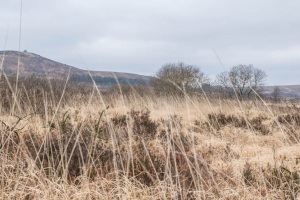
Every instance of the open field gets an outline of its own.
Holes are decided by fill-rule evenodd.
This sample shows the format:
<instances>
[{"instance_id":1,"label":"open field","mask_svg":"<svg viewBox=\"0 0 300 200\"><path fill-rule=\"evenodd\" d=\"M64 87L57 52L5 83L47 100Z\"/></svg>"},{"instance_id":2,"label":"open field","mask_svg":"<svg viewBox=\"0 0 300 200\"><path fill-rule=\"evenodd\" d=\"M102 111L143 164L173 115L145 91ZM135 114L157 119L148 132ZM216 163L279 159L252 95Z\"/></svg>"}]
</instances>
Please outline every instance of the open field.
<instances>
[{"instance_id":1,"label":"open field","mask_svg":"<svg viewBox=\"0 0 300 200\"><path fill-rule=\"evenodd\" d=\"M30 79L20 80L16 93L11 93L16 90L12 80L1 77L0 84L0 136L0 199L7 199L297 199L300 187L300 145L300 104L287 102L274 104L260 100L239 102L233 99L223 99L202 95L191 97L187 96L178 97L172 96L162 97L137 93L134 87L130 92L117 91L103 94L95 87L86 88L85 86L70 84L65 87L64 82L50 80Z\"/></svg>"}]
</instances>

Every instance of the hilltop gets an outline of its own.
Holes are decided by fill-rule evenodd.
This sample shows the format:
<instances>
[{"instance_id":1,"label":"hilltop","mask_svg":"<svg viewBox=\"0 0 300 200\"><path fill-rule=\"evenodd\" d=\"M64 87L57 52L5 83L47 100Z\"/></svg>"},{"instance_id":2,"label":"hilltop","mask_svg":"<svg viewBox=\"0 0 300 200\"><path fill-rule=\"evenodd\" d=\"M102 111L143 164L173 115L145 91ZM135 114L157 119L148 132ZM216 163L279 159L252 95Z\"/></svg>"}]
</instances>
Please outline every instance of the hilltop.
<instances>
[{"instance_id":1,"label":"hilltop","mask_svg":"<svg viewBox=\"0 0 300 200\"><path fill-rule=\"evenodd\" d=\"M45 75L52 77L61 77L69 73L69 69L71 74L74 78L78 78L83 79L89 78L88 71L84 70L68 65L60 63L44 57L37 54L26 52L20 52L20 70L19 72L20 76L29 76L33 74L38 76ZM127 80L130 82L134 82L139 80L148 81L150 77L136 74L128 73L115 72L101 71L90 71L93 77L97 79L101 79L106 78L106 80L110 80L114 79L114 74L119 79L124 81ZM7 73L12 74L16 74L17 71L19 51L0 51L0 59L3 60L3 53L5 53L3 65L3 70Z\"/></svg>"}]
</instances>

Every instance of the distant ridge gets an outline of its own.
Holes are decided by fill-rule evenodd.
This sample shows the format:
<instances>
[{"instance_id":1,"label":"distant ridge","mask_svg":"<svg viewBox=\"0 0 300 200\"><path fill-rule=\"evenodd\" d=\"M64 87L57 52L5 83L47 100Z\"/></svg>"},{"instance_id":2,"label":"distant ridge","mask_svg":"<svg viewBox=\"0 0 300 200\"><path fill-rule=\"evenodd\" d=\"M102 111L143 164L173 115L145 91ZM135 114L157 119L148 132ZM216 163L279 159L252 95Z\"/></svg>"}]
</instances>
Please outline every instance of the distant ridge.
<instances>
[{"instance_id":1,"label":"distant ridge","mask_svg":"<svg viewBox=\"0 0 300 200\"><path fill-rule=\"evenodd\" d=\"M68 74L70 67L71 69L70 73L73 75L79 75L88 76L88 71L86 70L79 69L75 67L57 62L52 60L33 53L27 52L20 52L20 70L19 72L20 76L28 76L34 74L39 76L42 75L46 75L52 77L61 77L64 75ZM140 80L149 81L150 77L136 74L128 73L115 72L97 71L90 71L93 77L114 78L114 73L117 78L126 79ZM12 74L17 72L18 60L19 51L5 51L5 55L4 59L3 70L8 73ZM2 61L4 52L0 50L0 61Z\"/></svg>"},{"instance_id":2,"label":"distant ridge","mask_svg":"<svg viewBox=\"0 0 300 200\"><path fill-rule=\"evenodd\" d=\"M280 97L298 98L300 98L300 85L282 85L277 87L279 88L279 93ZM267 95L271 95L274 90L274 88L277 86L264 86L263 89L265 94Z\"/></svg>"}]
</instances>

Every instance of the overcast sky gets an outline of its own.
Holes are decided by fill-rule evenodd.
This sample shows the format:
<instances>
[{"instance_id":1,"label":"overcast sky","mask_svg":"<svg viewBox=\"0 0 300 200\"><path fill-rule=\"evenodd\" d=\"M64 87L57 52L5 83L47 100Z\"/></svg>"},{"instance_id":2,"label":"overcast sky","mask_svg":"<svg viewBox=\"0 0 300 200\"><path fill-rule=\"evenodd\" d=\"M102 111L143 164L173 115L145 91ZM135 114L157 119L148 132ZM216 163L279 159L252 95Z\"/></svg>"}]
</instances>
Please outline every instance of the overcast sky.
<instances>
[{"instance_id":1,"label":"overcast sky","mask_svg":"<svg viewBox=\"0 0 300 200\"><path fill-rule=\"evenodd\" d=\"M91 70L127 72L146 75L153 75L165 63L180 61L200 67L202 71L213 77L235 65L242 64L251 64L267 72L267 85L285 85L300 84L300 0L206 0L112 0L108 1L92 0L53 0L49 1L33 0L23 0L23 6L21 44L21 49L41 55L59 62L83 69L87 67ZM7 50L18 50L19 36L20 0L1 0L0 7L0 47L4 48L6 33L8 28ZM213 50L214 48L224 65L225 70L220 64Z\"/></svg>"}]
</instances>

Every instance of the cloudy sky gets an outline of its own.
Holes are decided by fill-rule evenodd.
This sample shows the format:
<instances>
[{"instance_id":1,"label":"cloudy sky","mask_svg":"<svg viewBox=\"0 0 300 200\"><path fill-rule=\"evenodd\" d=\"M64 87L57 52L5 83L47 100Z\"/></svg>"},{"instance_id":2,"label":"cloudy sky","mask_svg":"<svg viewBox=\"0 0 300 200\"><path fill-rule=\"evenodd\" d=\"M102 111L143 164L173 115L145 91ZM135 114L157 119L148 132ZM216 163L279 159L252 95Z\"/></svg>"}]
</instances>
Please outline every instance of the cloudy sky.
<instances>
[{"instance_id":1,"label":"cloudy sky","mask_svg":"<svg viewBox=\"0 0 300 200\"><path fill-rule=\"evenodd\" d=\"M88 68L92 70L127 72L146 75L153 75L165 63L180 61L198 66L213 79L215 75L237 64L252 64L268 73L267 85L283 85L300 84L300 0L294 0L243 0L112 0L108 1L94 0L53 0L49 1L31 0L23 0L21 48L48 58L83 69ZM0 7L0 48L4 48L7 29L8 31L6 50L18 50L19 40L20 0L1 0ZM225 69L220 64L214 50L224 64Z\"/></svg>"}]
</instances>

